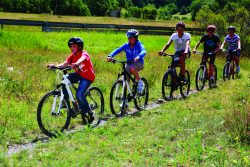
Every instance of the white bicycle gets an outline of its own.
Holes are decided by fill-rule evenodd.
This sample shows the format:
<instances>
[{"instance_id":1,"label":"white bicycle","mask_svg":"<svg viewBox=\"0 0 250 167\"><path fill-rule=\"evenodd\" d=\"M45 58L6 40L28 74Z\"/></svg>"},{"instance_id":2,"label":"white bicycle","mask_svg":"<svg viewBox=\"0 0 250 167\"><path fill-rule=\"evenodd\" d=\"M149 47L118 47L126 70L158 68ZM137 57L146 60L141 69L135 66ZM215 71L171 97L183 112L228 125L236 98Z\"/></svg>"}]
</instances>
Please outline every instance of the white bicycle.
<instances>
[{"instance_id":1,"label":"white bicycle","mask_svg":"<svg viewBox=\"0 0 250 167\"><path fill-rule=\"evenodd\" d=\"M77 101L72 92L74 90L75 92L77 88L69 81L67 72L72 69L69 67L61 68L57 67L53 67L49 70L55 71L57 75L56 85L55 89L45 94L40 101L38 106L37 113L37 118L38 124L42 132L46 135L50 137L56 137L59 132L63 132L63 130L67 129L70 123L71 117L76 118L78 114L81 114L82 118L84 124L88 123L88 118L79 107ZM98 87L89 87L86 93L86 97L89 104L90 110L94 113L95 117L93 124L98 124L101 120L103 116L104 112L104 99L103 95L101 91ZM68 101L63 97L65 97L63 93L62 86L65 86L69 96Z\"/></svg>"}]
</instances>

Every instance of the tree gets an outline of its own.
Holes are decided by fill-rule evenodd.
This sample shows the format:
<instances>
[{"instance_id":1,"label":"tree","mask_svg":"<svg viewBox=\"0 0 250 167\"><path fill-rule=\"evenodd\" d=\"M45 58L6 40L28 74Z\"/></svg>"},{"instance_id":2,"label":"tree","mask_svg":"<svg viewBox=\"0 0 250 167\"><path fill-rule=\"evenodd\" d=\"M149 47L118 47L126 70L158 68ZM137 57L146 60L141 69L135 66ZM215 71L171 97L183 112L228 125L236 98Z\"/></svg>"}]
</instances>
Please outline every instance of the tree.
<instances>
[{"instance_id":1,"label":"tree","mask_svg":"<svg viewBox=\"0 0 250 167\"><path fill-rule=\"evenodd\" d=\"M116 0L111 0L113 1L107 0L88 0L87 4L88 4L90 10L92 15L99 16L103 16L108 14L108 12L112 5L113 4L117 4L116 8L117 6L118 8L118 3L115 3L118 1Z\"/></svg>"},{"instance_id":2,"label":"tree","mask_svg":"<svg viewBox=\"0 0 250 167\"><path fill-rule=\"evenodd\" d=\"M80 0L56 0L58 1L53 1L57 3L55 3L53 4L55 8L54 11L55 14L64 15L73 15L86 16L90 15L90 11L87 5Z\"/></svg>"},{"instance_id":3,"label":"tree","mask_svg":"<svg viewBox=\"0 0 250 167\"><path fill-rule=\"evenodd\" d=\"M50 1L44 0L29 0L29 5L28 12L33 13L50 13L51 9L51 5Z\"/></svg>"}]
</instances>

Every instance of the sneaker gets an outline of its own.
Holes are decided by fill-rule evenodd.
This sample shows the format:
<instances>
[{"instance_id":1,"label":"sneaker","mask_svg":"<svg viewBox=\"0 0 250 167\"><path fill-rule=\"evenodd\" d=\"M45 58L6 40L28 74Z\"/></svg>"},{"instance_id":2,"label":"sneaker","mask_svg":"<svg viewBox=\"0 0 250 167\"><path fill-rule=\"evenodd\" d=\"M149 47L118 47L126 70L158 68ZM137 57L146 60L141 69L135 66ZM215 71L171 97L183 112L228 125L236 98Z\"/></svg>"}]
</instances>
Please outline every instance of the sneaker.
<instances>
[{"instance_id":1,"label":"sneaker","mask_svg":"<svg viewBox=\"0 0 250 167\"><path fill-rule=\"evenodd\" d=\"M214 77L210 77L210 82L212 85L215 84L215 78Z\"/></svg>"},{"instance_id":2,"label":"sneaker","mask_svg":"<svg viewBox=\"0 0 250 167\"><path fill-rule=\"evenodd\" d=\"M89 114L88 121L89 125L90 124L95 120L94 113L92 112L90 113L89 111L88 116Z\"/></svg>"},{"instance_id":3,"label":"sneaker","mask_svg":"<svg viewBox=\"0 0 250 167\"><path fill-rule=\"evenodd\" d=\"M181 78L181 81L185 83L187 82L187 80L185 76Z\"/></svg>"},{"instance_id":4,"label":"sneaker","mask_svg":"<svg viewBox=\"0 0 250 167\"><path fill-rule=\"evenodd\" d=\"M125 103L124 108L128 108L128 101L126 99ZM121 109L123 105L123 101L120 105Z\"/></svg>"},{"instance_id":5,"label":"sneaker","mask_svg":"<svg viewBox=\"0 0 250 167\"><path fill-rule=\"evenodd\" d=\"M143 82L141 81L138 82L137 90L139 94L142 94L143 91L145 86Z\"/></svg>"}]
</instances>

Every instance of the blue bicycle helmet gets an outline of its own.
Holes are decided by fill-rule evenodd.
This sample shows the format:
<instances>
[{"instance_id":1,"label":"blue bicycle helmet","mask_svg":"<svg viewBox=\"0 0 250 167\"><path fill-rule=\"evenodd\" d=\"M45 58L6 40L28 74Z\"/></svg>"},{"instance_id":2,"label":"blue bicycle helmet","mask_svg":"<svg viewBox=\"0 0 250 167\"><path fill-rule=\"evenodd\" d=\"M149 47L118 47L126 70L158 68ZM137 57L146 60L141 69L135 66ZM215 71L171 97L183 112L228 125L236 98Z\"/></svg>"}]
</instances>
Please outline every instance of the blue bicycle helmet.
<instances>
[{"instance_id":1,"label":"blue bicycle helmet","mask_svg":"<svg viewBox=\"0 0 250 167\"><path fill-rule=\"evenodd\" d=\"M131 29L127 31L126 36L129 38L134 37L138 38L139 34L139 31L135 29Z\"/></svg>"}]
</instances>

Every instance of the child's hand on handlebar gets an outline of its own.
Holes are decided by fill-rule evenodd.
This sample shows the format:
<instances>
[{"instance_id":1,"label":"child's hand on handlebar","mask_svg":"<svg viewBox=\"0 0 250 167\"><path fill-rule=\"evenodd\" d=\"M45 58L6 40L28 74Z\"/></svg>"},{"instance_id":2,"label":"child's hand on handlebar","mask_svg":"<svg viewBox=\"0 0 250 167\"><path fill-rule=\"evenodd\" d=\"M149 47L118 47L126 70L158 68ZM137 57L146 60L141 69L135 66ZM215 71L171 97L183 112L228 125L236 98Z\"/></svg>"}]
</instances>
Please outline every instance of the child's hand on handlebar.
<instances>
[{"instance_id":1,"label":"child's hand on handlebar","mask_svg":"<svg viewBox=\"0 0 250 167\"><path fill-rule=\"evenodd\" d=\"M139 62L137 61L141 58L138 56L134 58L134 62Z\"/></svg>"},{"instance_id":2,"label":"child's hand on handlebar","mask_svg":"<svg viewBox=\"0 0 250 167\"><path fill-rule=\"evenodd\" d=\"M160 56L163 56L163 53L165 52L162 51L158 52L159 57Z\"/></svg>"},{"instance_id":3,"label":"child's hand on handlebar","mask_svg":"<svg viewBox=\"0 0 250 167\"><path fill-rule=\"evenodd\" d=\"M50 64L46 66L48 67L47 68L51 69L51 68L55 67L55 64Z\"/></svg>"},{"instance_id":4,"label":"child's hand on handlebar","mask_svg":"<svg viewBox=\"0 0 250 167\"><path fill-rule=\"evenodd\" d=\"M109 56L108 55L107 60L108 62L112 62L113 60L113 58Z\"/></svg>"},{"instance_id":5,"label":"child's hand on handlebar","mask_svg":"<svg viewBox=\"0 0 250 167\"><path fill-rule=\"evenodd\" d=\"M78 64L74 63L73 63L70 65L72 69L75 68L79 67L78 66Z\"/></svg>"}]
</instances>

